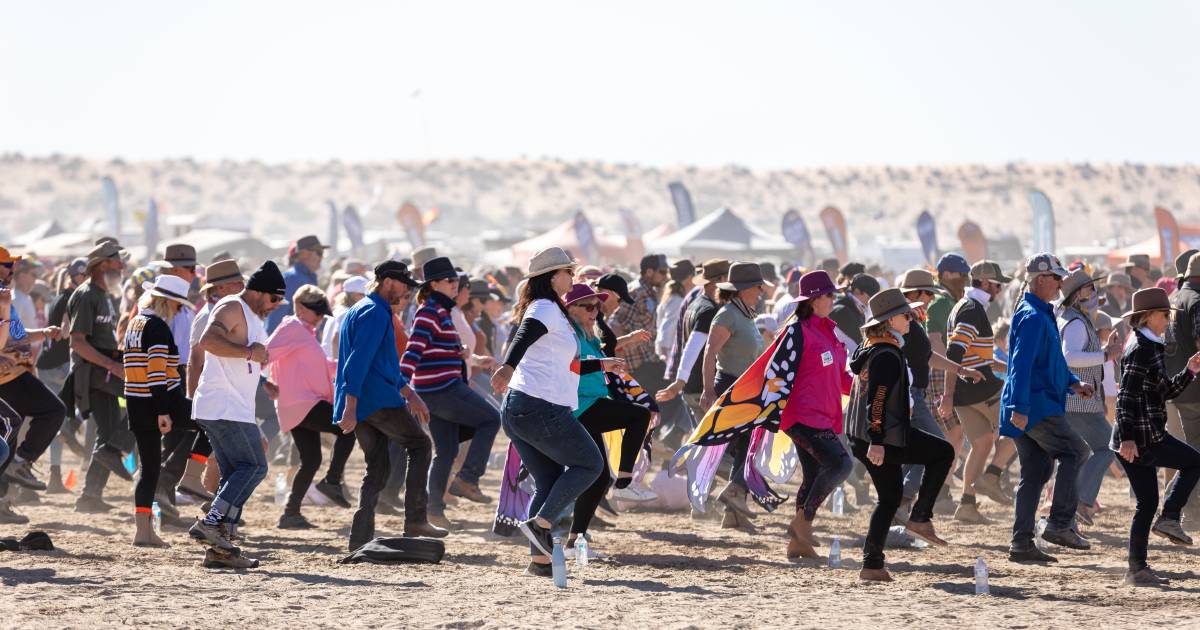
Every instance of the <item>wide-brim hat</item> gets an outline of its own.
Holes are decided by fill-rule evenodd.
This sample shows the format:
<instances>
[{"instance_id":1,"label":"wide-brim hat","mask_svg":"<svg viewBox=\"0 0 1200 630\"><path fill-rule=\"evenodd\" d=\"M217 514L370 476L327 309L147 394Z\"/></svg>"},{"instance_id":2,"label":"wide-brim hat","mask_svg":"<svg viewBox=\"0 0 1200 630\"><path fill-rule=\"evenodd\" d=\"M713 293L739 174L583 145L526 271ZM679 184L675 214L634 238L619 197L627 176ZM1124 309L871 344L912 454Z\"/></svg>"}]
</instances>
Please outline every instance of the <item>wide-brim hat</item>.
<instances>
[{"instance_id":1,"label":"wide-brim hat","mask_svg":"<svg viewBox=\"0 0 1200 630\"><path fill-rule=\"evenodd\" d=\"M825 270L819 269L802 275L799 281L799 291L795 301L800 302L810 300L825 295L835 294L838 290L832 279Z\"/></svg>"},{"instance_id":2,"label":"wide-brim hat","mask_svg":"<svg viewBox=\"0 0 1200 630\"><path fill-rule=\"evenodd\" d=\"M937 285L932 273L925 269L918 268L914 268L905 272L898 283L898 287L902 292L921 291L925 291L936 294L942 293L945 291Z\"/></svg>"},{"instance_id":3,"label":"wide-brim hat","mask_svg":"<svg viewBox=\"0 0 1200 630\"><path fill-rule=\"evenodd\" d=\"M761 269L757 263L749 262L736 262L730 266L727 281L716 285L718 289L730 291L739 291L757 286L766 286L770 284L763 278Z\"/></svg>"},{"instance_id":4,"label":"wide-brim hat","mask_svg":"<svg viewBox=\"0 0 1200 630\"><path fill-rule=\"evenodd\" d=\"M1151 287L1137 290L1133 296L1131 310L1121 316L1124 320L1136 315L1158 311L1171 311L1182 312L1182 310L1172 306L1167 293L1164 289L1157 287Z\"/></svg>"},{"instance_id":5,"label":"wide-brim hat","mask_svg":"<svg viewBox=\"0 0 1200 630\"><path fill-rule=\"evenodd\" d=\"M459 276L459 272L448 257L439 256L426 261L422 266L422 277L426 283L442 280L457 278Z\"/></svg>"},{"instance_id":6,"label":"wide-brim hat","mask_svg":"<svg viewBox=\"0 0 1200 630\"><path fill-rule=\"evenodd\" d=\"M200 290L207 291L218 284L235 280L240 281L244 284L246 280L242 273L238 264L235 260L222 260L211 264L206 268L205 283Z\"/></svg>"},{"instance_id":7,"label":"wide-brim hat","mask_svg":"<svg viewBox=\"0 0 1200 630\"><path fill-rule=\"evenodd\" d=\"M562 298L565 306L570 306L575 303L590 298L596 298L601 302L605 302L609 296L607 293L597 292L586 284L574 284L570 290Z\"/></svg>"},{"instance_id":8,"label":"wide-brim hat","mask_svg":"<svg viewBox=\"0 0 1200 630\"><path fill-rule=\"evenodd\" d=\"M1180 275L1184 276L1186 278L1200 276L1200 255L1193 254L1187 261Z\"/></svg>"},{"instance_id":9,"label":"wide-brim hat","mask_svg":"<svg viewBox=\"0 0 1200 630\"><path fill-rule=\"evenodd\" d=\"M726 259L711 259L704 262L697 271L702 276L701 280L697 281L697 284L706 284L728 274L731 263Z\"/></svg>"},{"instance_id":10,"label":"wide-brim hat","mask_svg":"<svg viewBox=\"0 0 1200 630\"><path fill-rule=\"evenodd\" d=\"M174 301L189 308L194 309L194 305L188 300L187 295L189 288L189 283L177 276L164 274L159 276L152 282L145 282L141 285L144 290L154 296Z\"/></svg>"},{"instance_id":11,"label":"wide-brim hat","mask_svg":"<svg viewBox=\"0 0 1200 630\"><path fill-rule=\"evenodd\" d=\"M861 326L862 330L887 322L891 317L912 312L916 308L924 306L918 302L909 302L899 288L891 288L880 291L869 299L869 307L873 318Z\"/></svg>"},{"instance_id":12,"label":"wide-brim hat","mask_svg":"<svg viewBox=\"0 0 1200 630\"><path fill-rule=\"evenodd\" d=\"M536 253L531 259L524 279L529 279L533 277L563 269L573 269L576 265L575 260L563 249L559 247L551 247Z\"/></svg>"},{"instance_id":13,"label":"wide-brim hat","mask_svg":"<svg viewBox=\"0 0 1200 630\"><path fill-rule=\"evenodd\" d=\"M1077 292L1086 287L1095 285L1095 279L1083 269L1078 269L1065 278L1060 290L1064 302L1069 301Z\"/></svg>"},{"instance_id":14,"label":"wide-brim hat","mask_svg":"<svg viewBox=\"0 0 1200 630\"><path fill-rule=\"evenodd\" d=\"M1125 288L1130 291L1135 290L1132 281L1131 277L1127 274L1120 272L1113 272L1108 275L1105 282L1105 286L1120 286Z\"/></svg>"}]
</instances>

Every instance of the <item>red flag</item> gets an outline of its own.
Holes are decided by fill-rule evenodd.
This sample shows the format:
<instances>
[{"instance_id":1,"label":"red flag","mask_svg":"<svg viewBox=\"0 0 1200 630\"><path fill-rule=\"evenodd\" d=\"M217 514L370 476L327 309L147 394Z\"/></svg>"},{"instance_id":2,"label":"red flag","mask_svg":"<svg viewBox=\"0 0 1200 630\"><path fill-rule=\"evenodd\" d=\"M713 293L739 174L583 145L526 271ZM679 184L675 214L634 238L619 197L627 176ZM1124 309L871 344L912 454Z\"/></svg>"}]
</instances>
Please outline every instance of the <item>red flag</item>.
<instances>
[{"instance_id":1,"label":"red flag","mask_svg":"<svg viewBox=\"0 0 1200 630\"><path fill-rule=\"evenodd\" d=\"M987 258L988 249L986 239L979 225L967 219L959 228L958 233L963 252L969 263L973 264Z\"/></svg>"},{"instance_id":2,"label":"red flag","mask_svg":"<svg viewBox=\"0 0 1200 630\"><path fill-rule=\"evenodd\" d=\"M397 219L405 230L411 245L415 248L425 247L425 222L419 210L414 204L406 200L397 212Z\"/></svg>"},{"instance_id":3,"label":"red flag","mask_svg":"<svg viewBox=\"0 0 1200 630\"><path fill-rule=\"evenodd\" d=\"M840 264L845 264L849 261L848 248L848 236L845 219L840 210L832 206L828 206L820 212L821 221L824 225L834 253Z\"/></svg>"}]
</instances>

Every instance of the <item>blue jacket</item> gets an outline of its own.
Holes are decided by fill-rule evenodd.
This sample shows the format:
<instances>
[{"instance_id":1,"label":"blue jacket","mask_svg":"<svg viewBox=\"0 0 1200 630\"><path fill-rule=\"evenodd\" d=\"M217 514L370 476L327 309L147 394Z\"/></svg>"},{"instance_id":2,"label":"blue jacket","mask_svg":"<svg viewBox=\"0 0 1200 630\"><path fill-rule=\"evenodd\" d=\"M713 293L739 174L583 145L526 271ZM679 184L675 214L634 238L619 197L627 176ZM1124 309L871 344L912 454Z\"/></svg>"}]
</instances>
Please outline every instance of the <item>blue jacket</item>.
<instances>
[{"instance_id":1,"label":"blue jacket","mask_svg":"<svg viewBox=\"0 0 1200 630\"><path fill-rule=\"evenodd\" d=\"M1080 380L1070 372L1063 354L1055 316L1051 305L1027 291L1020 307L1014 312L1009 338L1009 352L1008 377L1001 394L1000 435L1015 438L1023 433L1010 423L1013 412L1027 415L1026 431L1045 418L1064 415L1066 396L1071 394L1070 387Z\"/></svg>"},{"instance_id":2,"label":"blue jacket","mask_svg":"<svg viewBox=\"0 0 1200 630\"><path fill-rule=\"evenodd\" d=\"M272 311L267 317L266 324L268 334L274 331L277 326L281 323L283 318L293 314L294 309L291 303L296 292L300 287L307 284L318 285L318 276L301 263L297 262L283 274L285 283L285 299L288 301Z\"/></svg>"},{"instance_id":3,"label":"blue jacket","mask_svg":"<svg viewBox=\"0 0 1200 630\"><path fill-rule=\"evenodd\" d=\"M339 350L335 384L333 422L340 420L347 394L357 397L356 419L361 421L380 409L406 407L407 403L399 391L408 383L401 375L390 306L376 293L372 292L349 310L339 329Z\"/></svg>"}]
</instances>

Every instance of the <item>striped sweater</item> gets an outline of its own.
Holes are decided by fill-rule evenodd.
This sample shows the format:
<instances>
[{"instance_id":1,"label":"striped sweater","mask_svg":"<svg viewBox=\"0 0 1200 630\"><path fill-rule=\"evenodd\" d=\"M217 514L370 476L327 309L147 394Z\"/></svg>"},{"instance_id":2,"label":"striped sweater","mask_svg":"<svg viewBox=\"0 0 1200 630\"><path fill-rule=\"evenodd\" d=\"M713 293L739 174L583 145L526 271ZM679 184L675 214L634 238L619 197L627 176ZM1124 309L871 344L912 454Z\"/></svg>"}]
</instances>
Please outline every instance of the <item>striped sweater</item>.
<instances>
[{"instance_id":1,"label":"striped sweater","mask_svg":"<svg viewBox=\"0 0 1200 630\"><path fill-rule=\"evenodd\" d=\"M156 415L168 414L168 392L179 387L181 383L178 367L178 351L169 325L151 311L142 310L130 320L124 339L123 361L125 378L124 385L124 394L132 414L135 406Z\"/></svg>"},{"instance_id":2,"label":"striped sweater","mask_svg":"<svg viewBox=\"0 0 1200 630\"><path fill-rule=\"evenodd\" d=\"M971 405L986 401L998 395L1004 384L993 373L991 367L994 362L994 335L985 304L979 298L982 291L973 289L953 307L947 326L949 333L946 356L963 366L976 369L984 375L984 379L977 383L959 379L956 385L954 400L956 406Z\"/></svg>"},{"instance_id":3,"label":"striped sweater","mask_svg":"<svg viewBox=\"0 0 1200 630\"><path fill-rule=\"evenodd\" d=\"M442 390L464 380L465 365L462 354L463 346L452 320L450 311L454 301L441 294L434 292L416 312L411 333L400 363L400 371L418 393L433 392Z\"/></svg>"}]
</instances>

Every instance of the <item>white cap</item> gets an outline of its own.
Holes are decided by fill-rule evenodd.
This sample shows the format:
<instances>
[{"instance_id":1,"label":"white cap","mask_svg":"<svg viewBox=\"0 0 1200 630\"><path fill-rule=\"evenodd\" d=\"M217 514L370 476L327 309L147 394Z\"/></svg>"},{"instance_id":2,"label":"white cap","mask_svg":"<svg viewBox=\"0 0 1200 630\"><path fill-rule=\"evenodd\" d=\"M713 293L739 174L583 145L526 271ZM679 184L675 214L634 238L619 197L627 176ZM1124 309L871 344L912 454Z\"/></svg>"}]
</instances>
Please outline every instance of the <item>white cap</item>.
<instances>
[{"instance_id":1,"label":"white cap","mask_svg":"<svg viewBox=\"0 0 1200 630\"><path fill-rule=\"evenodd\" d=\"M365 294L367 291L368 282L366 278L362 276L352 276L345 280L342 286L342 291L346 293L350 293Z\"/></svg>"}]
</instances>

